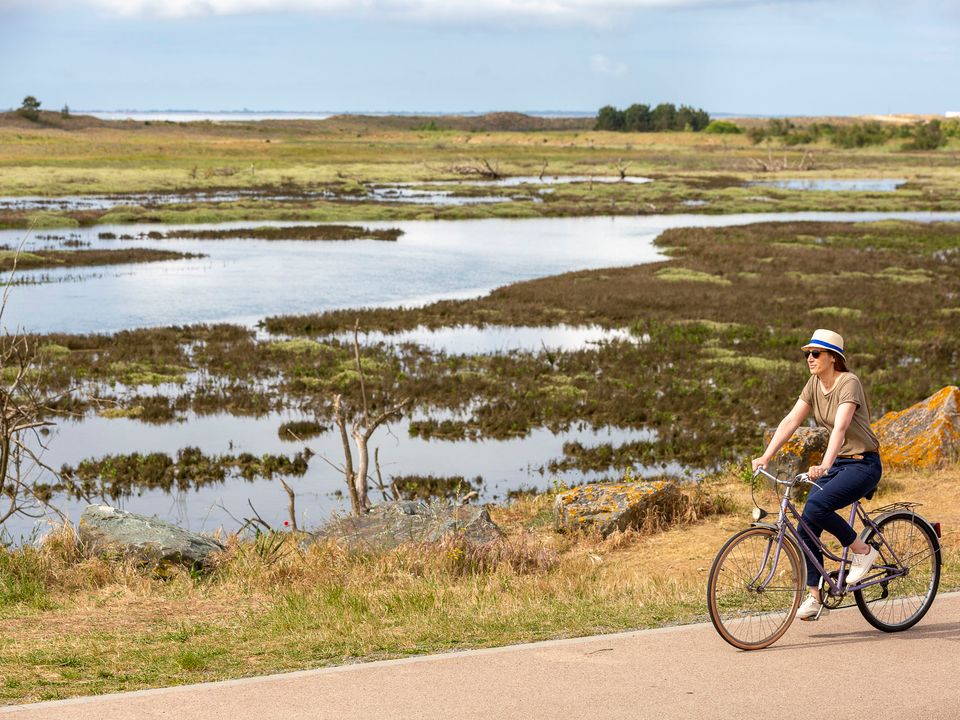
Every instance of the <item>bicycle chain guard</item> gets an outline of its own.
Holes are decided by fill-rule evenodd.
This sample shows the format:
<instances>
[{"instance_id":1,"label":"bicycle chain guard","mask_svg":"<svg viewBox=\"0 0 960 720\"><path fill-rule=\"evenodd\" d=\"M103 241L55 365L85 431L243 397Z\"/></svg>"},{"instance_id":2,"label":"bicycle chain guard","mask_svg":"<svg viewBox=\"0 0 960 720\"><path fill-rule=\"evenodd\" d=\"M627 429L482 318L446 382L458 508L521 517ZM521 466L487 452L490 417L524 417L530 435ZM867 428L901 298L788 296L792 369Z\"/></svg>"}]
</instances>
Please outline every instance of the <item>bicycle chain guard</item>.
<instances>
[{"instance_id":1,"label":"bicycle chain guard","mask_svg":"<svg viewBox=\"0 0 960 720\"><path fill-rule=\"evenodd\" d=\"M826 582L821 582L821 601L824 607L831 610L839 608L845 597L845 594L837 595L833 595L829 593L830 588ZM831 580L836 584L838 580L839 574L838 570L827 572Z\"/></svg>"}]
</instances>

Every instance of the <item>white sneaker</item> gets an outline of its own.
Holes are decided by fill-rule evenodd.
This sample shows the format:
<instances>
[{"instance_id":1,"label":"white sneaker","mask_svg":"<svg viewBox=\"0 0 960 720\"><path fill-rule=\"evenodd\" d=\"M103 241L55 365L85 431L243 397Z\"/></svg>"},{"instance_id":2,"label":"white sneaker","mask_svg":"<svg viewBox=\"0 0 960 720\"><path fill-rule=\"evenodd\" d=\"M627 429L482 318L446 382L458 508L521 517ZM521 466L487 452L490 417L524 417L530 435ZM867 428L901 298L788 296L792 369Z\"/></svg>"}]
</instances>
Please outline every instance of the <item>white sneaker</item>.
<instances>
[{"instance_id":1,"label":"white sneaker","mask_svg":"<svg viewBox=\"0 0 960 720\"><path fill-rule=\"evenodd\" d=\"M796 614L796 618L806 621L818 619L818 617L824 617L829 614L830 610L822 605L813 595L809 595L800 606Z\"/></svg>"},{"instance_id":2,"label":"white sneaker","mask_svg":"<svg viewBox=\"0 0 960 720\"><path fill-rule=\"evenodd\" d=\"M859 582L871 569L878 555L878 549L871 547L869 552L865 554L852 553L851 567L845 581L848 587Z\"/></svg>"}]
</instances>

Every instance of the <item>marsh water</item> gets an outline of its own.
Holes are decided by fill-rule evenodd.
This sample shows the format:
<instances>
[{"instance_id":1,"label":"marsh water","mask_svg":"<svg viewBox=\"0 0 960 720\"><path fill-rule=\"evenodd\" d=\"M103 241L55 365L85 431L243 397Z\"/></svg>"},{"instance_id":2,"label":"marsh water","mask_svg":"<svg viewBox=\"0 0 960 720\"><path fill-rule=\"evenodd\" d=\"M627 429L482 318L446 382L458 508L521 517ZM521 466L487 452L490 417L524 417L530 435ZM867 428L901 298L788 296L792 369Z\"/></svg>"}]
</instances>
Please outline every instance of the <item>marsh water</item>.
<instances>
[{"instance_id":1,"label":"marsh water","mask_svg":"<svg viewBox=\"0 0 960 720\"><path fill-rule=\"evenodd\" d=\"M778 179L780 180L756 181L748 184L752 186L763 187L771 187L789 190L841 192L893 192L907 181L903 179Z\"/></svg>"},{"instance_id":2,"label":"marsh water","mask_svg":"<svg viewBox=\"0 0 960 720\"><path fill-rule=\"evenodd\" d=\"M771 221L960 220L960 213L805 213L715 216L691 215L510 220L363 222L369 227L398 227L404 232L397 242L367 241L338 242L168 239L102 240L99 233L132 234L179 229L172 226L126 226L44 232L45 238L26 238L25 248L54 246L66 239L96 247L137 246L206 253L206 258L122 266L21 272L19 277L43 277L39 284L13 287L2 319L7 330L18 326L32 332L108 332L131 328L210 322L256 323L266 316L375 305L416 305L439 299L478 296L504 284L573 270L653 262L665 259L652 244L661 231L675 227L713 227ZM593 474L540 472L548 462L561 456L564 442L576 440L587 446L649 439L649 431L583 427L556 434L542 428L514 440L446 441L410 437L404 420L376 437L385 475L483 476L482 500L495 500L523 486L546 490L555 478L569 484L593 479ZM115 453L175 451L193 445L210 454L280 452L293 455L303 444L280 442L276 431L282 422L300 417L274 414L254 419L226 415L188 416L187 421L154 426L136 420L95 417L61 421L48 439L47 463L54 467ZM277 481L237 481L173 495L152 491L117 502L126 508L172 520L197 530L236 529L236 519L250 516L249 499L267 521L279 524L285 516L286 496ZM535 351L543 347L568 349L630 337L623 331L563 327L551 328L448 328L437 331L419 329L395 336L369 335L367 341L414 342L451 353ZM330 466L314 456L304 477L291 480L298 495L298 512L310 527L346 505L337 492L344 482ZM336 462L341 454L338 437L329 432L305 442L315 452ZM16 539L32 532L31 520L8 522L4 531ZM19 247L23 231L2 231L0 244ZM637 468L639 473L685 474L680 466ZM79 520L80 502L58 501L74 522ZM60 277L78 276L79 282L56 282ZM247 227L266 223L232 223L228 227Z\"/></svg>"}]
</instances>

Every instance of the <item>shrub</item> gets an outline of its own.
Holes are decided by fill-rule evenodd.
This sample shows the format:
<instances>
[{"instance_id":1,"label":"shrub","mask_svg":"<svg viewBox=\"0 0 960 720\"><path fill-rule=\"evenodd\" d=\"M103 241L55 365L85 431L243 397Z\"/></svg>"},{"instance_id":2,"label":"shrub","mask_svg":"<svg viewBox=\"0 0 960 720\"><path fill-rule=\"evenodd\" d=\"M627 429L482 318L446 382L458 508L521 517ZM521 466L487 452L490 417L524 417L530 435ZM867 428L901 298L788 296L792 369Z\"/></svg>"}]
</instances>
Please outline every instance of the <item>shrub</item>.
<instances>
[{"instance_id":1,"label":"shrub","mask_svg":"<svg viewBox=\"0 0 960 720\"><path fill-rule=\"evenodd\" d=\"M884 143L896 132L896 128L885 127L877 122L868 122L866 123L836 127L831 137L832 144L846 149L863 147L871 145L879 145Z\"/></svg>"},{"instance_id":2,"label":"shrub","mask_svg":"<svg viewBox=\"0 0 960 720\"><path fill-rule=\"evenodd\" d=\"M704 132L714 134L742 134L743 130L739 126L732 122L728 121L714 120L709 123L704 130Z\"/></svg>"},{"instance_id":3,"label":"shrub","mask_svg":"<svg viewBox=\"0 0 960 720\"><path fill-rule=\"evenodd\" d=\"M903 150L918 150L922 151L935 150L947 143L947 138L944 134L939 120L932 120L932 121L922 124L916 126L914 133L912 142L908 143L903 146Z\"/></svg>"}]
</instances>

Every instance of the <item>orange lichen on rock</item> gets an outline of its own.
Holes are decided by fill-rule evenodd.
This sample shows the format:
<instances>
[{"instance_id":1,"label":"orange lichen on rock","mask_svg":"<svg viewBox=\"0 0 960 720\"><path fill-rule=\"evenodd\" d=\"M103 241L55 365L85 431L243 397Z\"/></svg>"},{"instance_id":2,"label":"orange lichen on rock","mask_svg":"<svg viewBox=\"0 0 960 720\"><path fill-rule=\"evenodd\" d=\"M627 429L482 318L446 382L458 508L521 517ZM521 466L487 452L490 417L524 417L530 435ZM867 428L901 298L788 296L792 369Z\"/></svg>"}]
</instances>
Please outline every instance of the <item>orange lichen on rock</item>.
<instances>
[{"instance_id":1,"label":"orange lichen on rock","mask_svg":"<svg viewBox=\"0 0 960 720\"><path fill-rule=\"evenodd\" d=\"M893 466L931 467L956 460L960 454L960 389L956 386L947 386L928 398L902 411L888 413L871 426L879 438L881 459L884 465Z\"/></svg>"},{"instance_id":2,"label":"orange lichen on rock","mask_svg":"<svg viewBox=\"0 0 960 720\"><path fill-rule=\"evenodd\" d=\"M599 483L583 485L558 494L554 504L555 526L558 531L588 526L596 527L604 538L615 531L648 526L663 526L683 512L688 501L673 482L660 480L647 482Z\"/></svg>"},{"instance_id":3,"label":"orange lichen on rock","mask_svg":"<svg viewBox=\"0 0 960 720\"><path fill-rule=\"evenodd\" d=\"M821 462L829 440L829 432L823 428L800 427L795 432L780 449L769 464L767 471L782 479L791 479L799 473L806 472L808 468ZM765 435L764 444L769 444L774 430L768 430Z\"/></svg>"}]
</instances>

